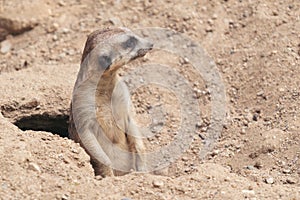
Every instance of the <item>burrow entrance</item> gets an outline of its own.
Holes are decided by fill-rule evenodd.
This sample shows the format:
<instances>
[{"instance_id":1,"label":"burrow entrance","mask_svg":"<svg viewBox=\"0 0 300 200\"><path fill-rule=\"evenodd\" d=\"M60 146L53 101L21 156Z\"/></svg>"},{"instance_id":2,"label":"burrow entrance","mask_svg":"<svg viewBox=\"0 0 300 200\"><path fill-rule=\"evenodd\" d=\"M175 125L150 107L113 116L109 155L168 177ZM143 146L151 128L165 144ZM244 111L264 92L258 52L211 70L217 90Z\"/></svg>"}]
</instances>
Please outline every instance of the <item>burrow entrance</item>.
<instances>
[{"instance_id":1,"label":"burrow entrance","mask_svg":"<svg viewBox=\"0 0 300 200\"><path fill-rule=\"evenodd\" d=\"M0 106L0 110L2 114L5 118L11 119L10 121L20 129L24 131L28 130L39 131L43 131L50 132L54 134L57 134L63 137L68 137L68 123L69 117L67 110L61 111L64 113L47 112L31 113L37 111L37 107L40 103L36 100L34 100L23 104L25 103L21 103L14 101L9 104L5 104Z\"/></svg>"},{"instance_id":2,"label":"burrow entrance","mask_svg":"<svg viewBox=\"0 0 300 200\"><path fill-rule=\"evenodd\" d=\"M13 122L13 124L14 124L22 130L25 131L25 130L42 131L51 132L51 133L60 135L62 137L67 137L68 135L68 125L69 115L60 115L36 114L34 115L26 116L19 119Z\"/></svg>"}]
</instances>

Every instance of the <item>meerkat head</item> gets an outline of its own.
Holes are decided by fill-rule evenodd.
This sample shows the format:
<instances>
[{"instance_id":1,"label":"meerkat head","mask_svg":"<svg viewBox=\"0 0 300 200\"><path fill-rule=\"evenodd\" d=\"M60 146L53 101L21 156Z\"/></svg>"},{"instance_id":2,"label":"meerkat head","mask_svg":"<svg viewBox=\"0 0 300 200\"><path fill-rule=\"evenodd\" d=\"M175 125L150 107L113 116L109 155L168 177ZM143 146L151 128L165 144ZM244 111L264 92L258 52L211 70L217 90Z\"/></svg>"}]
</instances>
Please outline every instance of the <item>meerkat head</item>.
<instances>
[{"instance_id":1,"label":"meerkat head","mask_svg":"<svg viewBox=\"0 0 300 200\"><path fill-rule=\"evenodd\" d=\"M82 58L83 63L88 57L88 68L93 68L88 70L89 71L93 69L95 70L102 71L104 76L106 74L111 74L115 72L123 65L127 63L136 58L144 56L147 52L151 50L153 46L153 44L146 40L136 35L128 29L124 28L117 28L113 29L109 29L101 30L96 31L89 35L85 47Z\"/></svg>"}]
</instances>

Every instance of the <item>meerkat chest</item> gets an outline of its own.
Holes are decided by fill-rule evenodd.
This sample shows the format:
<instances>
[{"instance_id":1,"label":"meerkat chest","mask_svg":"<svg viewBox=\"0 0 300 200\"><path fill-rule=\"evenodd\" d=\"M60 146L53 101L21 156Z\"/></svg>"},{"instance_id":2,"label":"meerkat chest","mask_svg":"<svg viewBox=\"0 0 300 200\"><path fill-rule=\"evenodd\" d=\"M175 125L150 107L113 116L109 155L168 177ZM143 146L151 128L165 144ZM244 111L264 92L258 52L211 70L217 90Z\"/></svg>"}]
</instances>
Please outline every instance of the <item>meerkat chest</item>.
<instances>
[{"instance_id":1,"label":"meerkat chest","mask_svg":"<svg viewBox=\"0 0 300 200\"><path fill-rule=\"evenodd\" d=\"M96 99L97 106L96 107L96 113L97 121L107 137L114 143L126 143L126 132L123 125L118 122L118 117L114 112L112 107L111 100L110 98L103 98L103 96L101 96L101 98Z\"/></svg>"},{"instance_id":2,"label":"meerkat chest","mask_svg":"<svg viewBox=\"0 0 300 200\"><path fill-rule=\"evenodd\" d=\"M95 96L96 104L96 112L97 120L99 124L107 136L114 142L124 143L126 139L126 134L128 113L127 111L129 94L128 93L126 85L118 80L118 76L116 76L112 79L106 80L105 79L100 82L97 87Z\"/></svg>"}]
</instances>

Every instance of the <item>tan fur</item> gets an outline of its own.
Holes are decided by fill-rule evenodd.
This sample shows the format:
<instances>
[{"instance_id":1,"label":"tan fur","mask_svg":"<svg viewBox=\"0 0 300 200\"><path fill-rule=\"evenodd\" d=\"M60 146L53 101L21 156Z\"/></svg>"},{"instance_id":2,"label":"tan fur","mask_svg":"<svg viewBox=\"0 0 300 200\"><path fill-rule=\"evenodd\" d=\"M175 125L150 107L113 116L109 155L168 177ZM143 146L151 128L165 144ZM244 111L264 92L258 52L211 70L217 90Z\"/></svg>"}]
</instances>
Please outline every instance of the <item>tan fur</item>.
<instances>
[{"instance_id":1,"label":"tan fur","mask_svg":"<svg viewBox=\"0 0 300 200\"><path fill-rule=\"evenodd\" d=\"M140 171L145 170L146 166L145 157L141 155L146 151L139 131L130 112L130 97L126 84L119 80L120 78L116 71L124 64L137 57L141 56L151 49L152 45L138 37L138 42L136 47L129 51L125 51L121 44L116 44L113 38L123 37L128 35L133 36L135 35L127 29L118 28L114 29L98 30L89 35L85 47L82 58L82 65L73 92L74 94L72 102L76 103L76 107L71 106L69 129L69 137L82 145L90 156L93 167L95 171L95 175L108 176L124 174L132 170ZM99 43L108 43L108 49L111 41L112 45L111 51L114 51L112 57L113 62L109 69L105 70L101 78L101 81L93 80L92 75L97 72L96 67L88 62L87 67L83 64L88 55L95 49ZM78 132L75 125L72 107L76 109L76 112L81 111L80 106L84 104L88 105L95 103L96 111L96 118L92 116L92 112L87 109L79 118L76 125L83 128L81 133ZM110 144L117 145L121 150L133 153L125 154L120 157L117 152L113 152L113 148L109 147ZM118 158L117 162L122 166L123 171L112 169L111 164L115 158ZM103 158L107 164L103 164L100 160ZM97 87L94 95L92 87ZM97 59L98 57L91 56L90 59ZM95 96L95 102L93 102L93 95ZM87 99L91 97L90 101ZM101 48L99 53L101 54Z\"/></svg>"}]
</instances>

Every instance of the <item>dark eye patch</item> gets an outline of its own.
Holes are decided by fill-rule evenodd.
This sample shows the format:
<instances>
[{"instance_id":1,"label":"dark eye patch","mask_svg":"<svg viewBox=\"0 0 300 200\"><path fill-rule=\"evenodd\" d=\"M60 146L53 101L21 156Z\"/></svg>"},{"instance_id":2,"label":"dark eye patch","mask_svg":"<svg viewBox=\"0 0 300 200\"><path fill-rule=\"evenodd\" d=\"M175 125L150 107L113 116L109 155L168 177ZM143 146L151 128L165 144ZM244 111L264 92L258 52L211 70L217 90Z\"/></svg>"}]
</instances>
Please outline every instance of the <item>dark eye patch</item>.
<instances>
[{"instance_id":1,"label":"dark eye patch","mask_svg":"<svg viewBox=\"0 0 300 200\"><path fill-rule=\"evenodd\" d=\"M101 68L105 69L104 70L108 69L111 64L112 64L112 60L110 56L104 55L103 55L98 58L98 62Z\"/></svg>"},{"instance_id":2,"label":"dark eye patch","mask_svg":"<svg viewBox=\"0 0 300 200\"><path fill-rule=\"evenodd\" d=\"M131 36L130 38L129 36L129 39L122 43L122 47L125 49L131 49L135 47L138 41L136 38Z\"/></svg>"}]
</instances>

